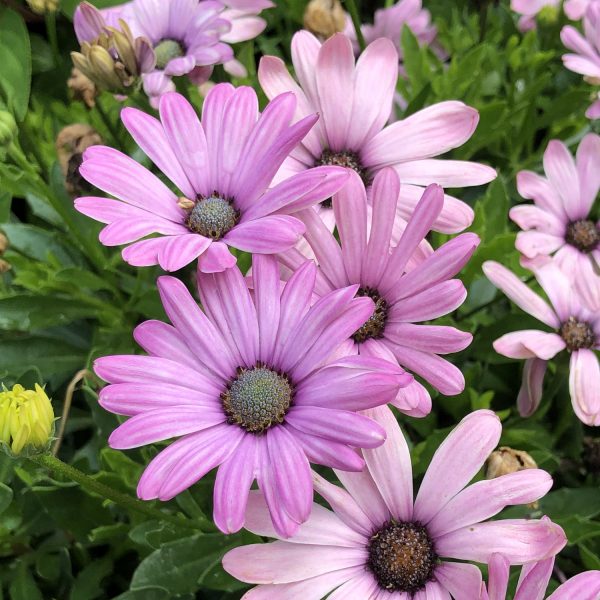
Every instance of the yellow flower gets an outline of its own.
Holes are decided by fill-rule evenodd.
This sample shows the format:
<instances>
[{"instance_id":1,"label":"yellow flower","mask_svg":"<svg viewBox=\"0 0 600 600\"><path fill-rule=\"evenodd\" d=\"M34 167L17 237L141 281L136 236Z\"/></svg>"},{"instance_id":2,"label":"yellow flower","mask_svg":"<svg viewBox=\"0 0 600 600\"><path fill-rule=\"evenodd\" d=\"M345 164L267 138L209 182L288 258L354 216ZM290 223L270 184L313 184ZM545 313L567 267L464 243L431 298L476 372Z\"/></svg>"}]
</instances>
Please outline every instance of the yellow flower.
<instances>
[{"instance_id":1,"label":"yellow flower","mask_svg":"<svg viewBox=\"0 0 600 600\"><path fill-rule=\"evenodd\" d=\"M54 414L51 403L43 388L35 383L35 390L27 390L22 386L17 384L10 390L0 391L0 444L9 448L16 455L21 453L25 447L30 446L42 450L46 449L53 433L54 421Z\"/></svg>"}]
</instances>

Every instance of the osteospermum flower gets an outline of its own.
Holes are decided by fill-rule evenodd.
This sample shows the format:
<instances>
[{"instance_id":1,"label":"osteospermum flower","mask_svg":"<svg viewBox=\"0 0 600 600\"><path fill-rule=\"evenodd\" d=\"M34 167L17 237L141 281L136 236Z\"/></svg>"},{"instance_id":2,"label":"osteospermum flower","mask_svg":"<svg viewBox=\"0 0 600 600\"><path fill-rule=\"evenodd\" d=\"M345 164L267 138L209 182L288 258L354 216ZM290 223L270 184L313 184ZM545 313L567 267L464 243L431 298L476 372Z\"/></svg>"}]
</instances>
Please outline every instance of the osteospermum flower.
<instances>
[{"instance_id":1,"label":"osteospermum flower","mask_svg":"<svg viewBox=\"0 0 600 600\"><path fill-rule=\"evenodd\" d=\"M278 174L278 181L317 165L340 165L357 172L365 184L369 187L376 173L386 166L394 167L403 183L401 200L398 204L398 215L405 219L409 217L427 185L434 183L447 187L463 187L487 183L497 175L490 167L470 162L432 159L437 156L461 145L472 136L478 121L478 111L458 101L441 102L385 127L390 116L398 74L398 53L389 39L379 39L370 44L355 63L351 41L344 34L336 34L322 44L310 33L302 31L295 34L292 40L292 57L299 86L290 75L283 61L273 56L262 57L259 68L259 81L269 99L284 91L293 91L298 99L296 120L316 111L322 117L315 127L291 153ZM444 207L434 224L434 230L450 233L461 231L472 223L474 213L468 205L450 196L445 196ZM322 217L332 228L333 214L328 202L320 207Z\"/></svg>"},{"instance_id":2,"label":"osteospermum flower","mask_svg":"<svg viewBox=\"0 0 600 600\"><path fill-rule=\"evenodd\" d=\"M518 14L522 15L518 22L518 27L521 32L526 32L536 27L536 17L541 13L547 13L551 19L555 19L558 14L558 8L561 0L511 0L511 9Z\"/></svg>"},{"instance_id":3,"label":"osteospermum flower","mask_svg":"<svg viewBox=\"0 0 600 600\"><path fill-rule=\"evenodd\" d=\"M566 47L575 54L565 54L562 58L566 68L582 75L587 82L596 86L600 85L600 2L593 2L587 6L583 22L585 37L576 29L571 26L565 26L561 32L561 40ZM600 98L586 110L586 116L591 119L600 119Z\"/></svg>"},{"instance_id":4,"label":"osteospermum flower","mask_svg":"<svg viewBox=\"0 0 600 600\"><path fill-rule=\"evenodd\" d=\"M517 187L521 196L534 200L534 205L519 205L510 210L510 216L524 231L517 235L516 248L529 259L536 259L554 254L554 258L563 271L569 275L580 294L592 308L600 308L600 291L598 270L600 266L600 224L593 220L590 214L600 188L600 136L588 133L579 145L575 162L566 146L558 140L551 141L544 154L545 178L530 171L521 171L517 176Z\"/></svg>"},{"instance_id":5,"label":"osteospermum flower","mask_svg":"<svg viewBox=\"0 0 600 600\"><path fill-rule=\"evenodd\" d=\"M143 75L144 91L155 105L159 96L166 92L176 90L170 77L188 74L197 67L205 67L233 60L233 52L229 45L221 41L221 37L231 29L231 23L220 15L224 8L220 2L211 0L182 0L174 1L134 0L119 7L103 12L86 2L79 5L74 16L75 32L80 42L88 42L98 37L105 27L121 19L127 24L135 37L140 36L150 41L156 57L156 65L153 71Z\"/></svg>"},{"instance_id":6,"label":"osteospermum flower","mask_svg":"<svg viewBox=\"0 0 600 600\"><path fill-rule=\"evenodd\" d=\"M336 472L343 489L314 474L315 488L334 511L315 504L311 517L290 540L239 547L227 553L223 560L224 569L242 581L260 585L246 593L244 599L287 600L295 597L304 600L408 600L443 599L474 600L480 597L481 573L475 565L457 561L487 562L494 553L502 552L512 564L521 564L555 555L567 541L560 527L546 520L497 520L484 522L507 506L535 501L550 489L553 480L546 472L536 469L518 472L468 485L498 442L501 431L500 421L492 411L478 411L465 417L436 451L414 502L411 460L405 439L389 408L381 407L367 413L379 421L388 434L385 444L377 449L362 451L368 468L360 473ZM279 537L270 524L264 498L258 493L251 494L245 527L259 535Z\"/></svg>"},{"instance_id":7,"label":"osteospermum flower","mask_svg":"<svg viewBox=\"0 0 600 600\"><path fill-rule=\"evenodd\" d=\"M283 161L317 120L316 114L290 125L297 104L293 94L281 94L259 114L256 93L249 87L233 88L229 83L214 86L205 99L201 123L192 107L183 96L173 93L165 94L160 101L160 121L136 109L127 108L122 111L122 121L140 147L179 190L179 194L174 193L158 178L127 155L106 146L92 146L84 152L80 173L90 183L119 200L95 197L78 198L75 202L77 210L108 225L101 232L99 240L107 246L129 244L123 251L123 259L135 266L159 265L169 271L177 270L199 257L199 268L205 272L221 271L234 265L237 260L227 247L255 253L276 253L292 247L304 231L304 223L289 214L325 199L340 188L348 177L347 172L339 167L321 167L304 172L268 190L275 173ZM136 241L156 232L161 236Z\"/></svg>"},{"instance_id":8,"label":"osteospermum flower","mask_svg":"<svg viewBox=\"0 0 600 600\"><path fill-rule=\"evenodd\" d=\"M535 276L551 302L552 307L511 272L500 264L489 260L482 267L489 280L501 290L518 306L554 330L550 332L535 330L524 330L506 334L494 342L494 349L504 356L517 359L526 359L523 375L523 381L517 401L519 411L522 416L530 416L538 408L542 395L543 381L548 361L561 351L567 351L570 355L569 390L574 411L580 420L589 425L600 425L600 368L596 352L600 347L600 313L588 309L574 290L568 278L552 262L535 270Z\"/></svg>"},{"instance_id":9,"label":"osteospermum flower","mask_svg":"<svg viewBox=\"0 0 600 600\"><path fill-rule=\"evenodd\" d=\"M546 589L553 571L555 557L553 556L544 560L528 564L523 566L513 600L543 600L546 596ZM588 571L579 574L566 581L547 597L547 600L597 600L600 596L600 571ZM503 555L495 554L491 557L488 567L489 576L487 589L483 587L481 600L506 600L509 576L509 562Z\"/></svg>"},{"instance_id":10,"label":"osteospermum flower","mask_svg":"<svg viewBox=\"0 0 600 600\"><path fill-rule=\"evenodd\" d=\"M380 357L415 372L444 394L451 395L460 393L464 389L465 381L461 371L438 355L462 350L471 343L472 335L452 327L416 324L437 318L459 308L466 296L466 291L459 279L452 279L466 263L479 244L479 238L475 234L465 233L444 244L434 252L422 247L422 242L443 208L443 189L434 185L427 188L395 247L390 242L392 225L401 193L400 182L395 172L387 167L375 176L371 195L373 200L372 219L369 219L365 188L358 176L353 174L343 189L333 197L333 208L340 238L339 244L312 208L300 213L307 226L305 236L319 264L316 292L321 295L352 284L360 285L358 295L369 297L375 302L375 311L366 324L352 334L344 347L346 353ZM400 390L394 404L404 412L413 416L424 416L431 411L431 398L425 387L415 380L411 385ZM293 269L305 259L298 249L294 249L278 257L283 264Z\"/></svg>"},{"instance_id":11,"label":"osteospermum flower","mask_svg":"<svg viewBox=\"0 0 600 600\"><path fill-rule=\"evenodd\" d=\"M309 461L350 470L361 470L365 464L352 447L373 447L381 444L386 436L380 425L355 411L385 403L395 396L399 386L409 383L411 376L384 361L367 357L336 358L332 352L373 313L373 302L367 298L354 298L357 285L333 292L310 307L317 268L308 260L290 279L281 293L277 261L272 257L254 255L252 272L254 301L237 267L215 275L199 274L199 287L204 313L178 279L164 276L158 280L159 293L172 325L150 320L137 327L133 335L150 356L111 356L97 359L94 371L110 384L100 392L100 404L109 411L132 417L114 431L108 441L113 448L126 449L180 437L150 462L138 484L139 498L169 500L218 466L214 494L214 521L223 532L233 532L242 528L249 489L255 478L266 498L276 532L288 537L309 517L313 499Z\"/></svg>"}]
</instances>

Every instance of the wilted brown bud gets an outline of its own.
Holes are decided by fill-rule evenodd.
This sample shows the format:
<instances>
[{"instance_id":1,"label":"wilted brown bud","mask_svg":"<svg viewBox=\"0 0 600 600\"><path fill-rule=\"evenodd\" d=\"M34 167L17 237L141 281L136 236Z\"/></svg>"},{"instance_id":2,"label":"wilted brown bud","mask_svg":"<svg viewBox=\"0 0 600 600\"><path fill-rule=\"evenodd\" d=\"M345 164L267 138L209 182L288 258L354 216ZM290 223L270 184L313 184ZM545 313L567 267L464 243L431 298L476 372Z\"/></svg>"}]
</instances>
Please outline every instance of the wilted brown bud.
<instances>
[{"instance_id":1,"label":"wilted brown bud","mask_svg":"<svg viewBox=\"0 0 600 600\"><path fill-rule=\"evenodd\" d=\"M65 178L65 186L68 192L73 195L83 195L89 193L91 189L88 183L83 179L79 173L79 166L81 165L83 152L90 146L101 144L102 140L99 134L90 126L86 124L72 124L62 129L59 133L56 140L56 149L61 169Z\"/></svg>"},{"instance_id":2,"label":"wilted brown bud","mask_svg":"<svg viewBox=\"0 0 600 600\"><path fill-rule=\"evenodd\" d=\"M3 274L7 272L12 268L10 264L6 261L2 259L0 259L0 274Z\"/></svg>"},{"instance_id":3,"label":"wilted brown bud","mask_svg":"<svg viewBox=\"0 0 600 600\"><path fill-rule=\"evenodd\" d=\"M344 31L346 18L345 13L339 0L311 0L306 7L303 19L305 28L321 38L328 38L336 33Z\"/></svg>"},{"instance_id":4,"label":"wilted brown bud","mask_svg":"<svg viewBox=\"0 0 600 600\"><path fill-rule=\"evenodd\" d=\"M0 255L4 254L9 245L8 239L4 233L0 232Z\"/></svg>"},{"instance_id":5,"label":"wilted brown bud","mask_svg":"<svg viewBox=\"0 0 600 600\"><path fill-rule=\"evenodd\" d=\"M45 14L51 12L55 12L58 8L59 4L59 0L26 0L28 5L32 11L38 14Z\"/></svg>"},{"instance_id":6,"label":"wilted brown bud","mask_svg":"<svg viewBox=\"0 0 600 600\"><path fill-rule=\"evenodd\" d=\"M74 98L83 101L89 109L95 107L95 99L98 93L95 83L74 66L71 71L71 75L67 82L67 86L72 92Z\"/></svg>"},{"instance_id":7,"label":"wilted brown bud","mask_svg":"<svg viewBox=\"0 0 600 600\"><path fill-rule=\"evenodd\" d=\"M513 449L509 447L501 447L491 454L486 463L486 478L491 479L514 472L526 469L537 468L537 464L527 452Z\"/></svg>"},{"instance_id":8,"label":"wilted brown bud","mask_svg":"<svg viewBox=\"0 0 600 600\"><path fill-rule=\"evenodd\" d=\"M150 42L147 38L143 37L134 38L128 26L123 20L119 20L120 28L106 27L104 32L95 40L91 42L83 42L81 46L81 52L72 52L71 56L75 67L99 87L116 94L126 94L141 83L141 74L152 70L156 63L156 58Z\"/></svg>"},{"instance_id":9,"label":"wilted brown bud","mask_svg":"<svg viewBox=\"0 0 600 600\"><path fill-rule=\"evenodd\" d=\"M185 210L190 210L195 207L195 202L185 197L182 197L178 198L178 203L177 203L179 207Z\"/></svg>"}]
</instances>

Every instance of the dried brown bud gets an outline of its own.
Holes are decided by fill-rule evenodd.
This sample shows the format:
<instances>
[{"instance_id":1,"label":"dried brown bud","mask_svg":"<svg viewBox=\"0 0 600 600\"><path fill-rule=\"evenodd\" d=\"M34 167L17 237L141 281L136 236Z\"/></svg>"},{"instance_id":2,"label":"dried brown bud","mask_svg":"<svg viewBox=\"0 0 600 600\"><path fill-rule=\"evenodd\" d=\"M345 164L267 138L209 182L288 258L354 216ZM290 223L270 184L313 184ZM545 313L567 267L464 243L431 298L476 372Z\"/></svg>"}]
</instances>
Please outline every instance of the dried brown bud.
<instances>
[{"instance_id":1,"label":"dried brown bud","mask_svg":"<svg viewBox=\"0 0 600 600\"><path fill-rule=\"evenodd\" d=\"M0 232L0 255L4 254L9 245L9 243L8 239L4 233Z\"/></svg>"},{"instance_id":2,"label":"dried brown bud","mask_svg":"<svg viewBox=\"0 0 600 600\"><path fill-rule=\"evenodd\" d=\"M537 468L537 464L527 452L513 449L509 447L501 447L491 454L486 463L486 478L491 479L514 472L526 469Z\"/></svg>"},{"instance_id":3,"label":"dried brown bud","mask_svg":"<svg viewBox=\"0 0 600 600\"><path fill-rule=\"evenodd\" d=\"M6 261L2 259L0 259L0 274L6 273L7 272L12 268L10 264Z\"/></svg>"},{"instance_id":4,"label":"dried brown bud","mask_svg":"<svg viewBox=\"0 0 600 600\"><path fill-rule=\"evenodd\" d=\"M308 4L305 11L303 19L305 28L321 38L328 38L336 33L344 31L346 19L345 13L339 0L311 0Z\"/></svg>"},{"instance_id":5,"label":"dried brown bud","mask_svg":"<svg viewBox=\"0 0 600 600\"><path fill-rule=\"evenodd\" d=\"M28 5L34 13L41 14L45 14L51 12L55 12L58 8L59 4L59 0L26 0Z\"/></svg>"},{"instance_id":6,"label":"dried brown bud","mask_svg":"<svg viewBox=\"0 0 600 600\"><path fill-rule=\"evenodd\" d=\"M81 165L83 152L89 147L95 145L102 144L102 139L98 133L89 125L85 124L72 124L62 129L59 133L56 140L56 149L61 169L65 178L65 186L68 192L73 195L82 195L91 192L89 184L83 179L79 173L79 166Z\"/></svg>"},{"instance_id":7,"label":"dried brown bud","mask_svg":"<svg viewBox=\"0 0 600 600\"><path fill-rule=\"evenodd\" d=\"M71 72L71 76L67 81L67 86L72 92L75 99L83 101L89 109L95 107L95 99L98 94L98 92L94 82L85 75L77 68L73 67Z\"/></svg>"},{"instance_id":8,"label":"dried brown bud","mask_svg":"<svg viewBox=\"0 0 600 600\"><path fill-rule=\"evenodd\" d=\"M190 210L195 206L195 202L185 197L182 197L178 198L178 203L177 203L179 207L185 210Z\"/></svg>"}]
</instances>

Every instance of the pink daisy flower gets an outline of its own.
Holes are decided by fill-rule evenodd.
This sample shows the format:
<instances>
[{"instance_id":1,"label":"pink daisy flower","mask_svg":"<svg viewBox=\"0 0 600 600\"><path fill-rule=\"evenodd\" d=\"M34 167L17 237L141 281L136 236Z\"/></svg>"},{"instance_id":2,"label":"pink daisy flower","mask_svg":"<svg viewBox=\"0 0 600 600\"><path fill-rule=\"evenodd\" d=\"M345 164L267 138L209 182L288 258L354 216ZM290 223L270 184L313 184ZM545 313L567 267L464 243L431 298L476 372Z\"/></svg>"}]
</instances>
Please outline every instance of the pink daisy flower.
<instances>
[{"instance_id":1,"label":"pink daisy flower","mask_svg":"<svg viewBox=\"0 0 600 600\"><path fill-rule=\"evenodd\" d=\"M232 27L230 21L221 17L224 6L220 2L211 0L175 0L171 1L157 0L134 0L119 7L101 11L85 1L77 7L74 17L74 28L79 41L90 41L97 37L108 23L118 27L118 20L122 19L127 23L135 37L142 36L149 40L156 56L156 69L143 75L144 90L155 106L161 94L176 90L170 77L185 75L197 67L208 67L218 63L224 63L233 59L233 52L230 46L220 40Z\"/></svg>"},{"instance_id":2,"label":"pink daisy flower","mask_svg":"<svg viewBox=\"0 0 600 600\"><path fill-rule=\"evenodd\" d=\"M574 27L567 25L561 30L561 40L566 47L575 54L567 54L562 57L565 67L574 72L583 75L585 80L594 85L600 85L600 1L588 4L583 21L585 37ZM587 109L586 116L591 119L600 119L600 98Z\"/></svg>"},{"instance_id":3,"label":"pink daisy flower","mask_svg":"<svg viewBox=\"0 0 600 600\"><path fill-rule=\"evenodd\" d=\"M555 557L553 556L541 561L527 564L522 567L515 595L513 600L543 600L546 596L546 589L553 571ZM598 600L600 596L600 571L587 571L573 577L558 587L553 593L548 596L546 600ZM509 570L510 564L506 557L495 553L491 558L488 567L489 577L487 589L483 588L481 600L506 600L509 576Z\"/></svg>"},{"instance_id":4,"label":"pink daisy flower","mask_svg":"<svg viewBox=\"0 0 600 600\"><path fill-rule=\"evenodd\" d=\"M542 560L557 553L567 543L562 528L546 520L497 520L485 522L507 506L532 502L546 494L553 484L550 475L539 469L525 470L468 485L499 441L501 430L500 421L493 412L483 410L472 413L460 422L435 453L414 501L411 461L407 443L391 411L383 406L367 413L378 420L386 431L387 441L378 449L362 451L368 468L360 473L335 472L345 490L314 474L315 489L331 505L332 511L315 504L310 518L290 540L282 541L271 525L263 494L251 492L245 528L259 535L274 537L281 541L239 547L227 553L222 561L225 570L240 580L260 585L243 595L246 600L321 600L413 600L439 599L476 600L480 595L482 579L480 570L474 565L459 561L487 562L494 553L502 552L513 565Z\"/></svg>"},{"instance_id":5,"label":"pink daisy flower","mask_svg":"<svg viewBox=\"0 0 600 600\"><path fill-rule=\"evenodd\" d=\"M524 231L517 235L516 247L526 258L538 263L540 258L553 255L558 265L570 277L578 291L590 307L600 308L600 277L597 273L600 266L600 223L595 222L590 215L600 187L600 136L588 133L580 143L575 161L565 145L557 140L551 140L544 154L545 178L530 171L520 171L517 176L517 188L522 197L534 200L534 205L520 205L512 208L508 214Z\"/></svg>"},{"instance_id":6,"label":"pink daisy flower","mask_svg":"<svg viewBox=\"0 0 600 600\"><path fill-rule=\"evenodd\" d=\"M548 361L565 349L570 355L569 389L573 408L579 419L588 425L600 425L600 369L596 352L600 347L600 313L588 309L574 291L569 280L557 266L551 263L535 269L535 276L551 302L552 307L510 271L498 263L489 261L483 264L484 273L493 284L504 292L516 305L555 331L551 332L536 330L524 330L506 334L494 342L494 349L501 355L516 359L526 359L523 376L523 381L517 402L521 416L530 416L538 408L542 395L543 381Z\"/></svg>"},{"instance_id":7,"label":"pink daisy flower","mask_svg":"<svg viewBox=\"0 0 600 600\"><path fill-rule=\"evenodd\" d=\"M338 468L361 471L365 464L353 447L376 447L386 439L381 425L355 411L386 403L395 397L399 386L409 383L411 376L382 360L365 357L332 357L338 346L371 316L374 306L370 298L354 298L357 285L331 293L310 307L317 268L309 261L302 265L281 291L277 261L272 257L254 255L252 275L255 299L251 297L241 272L236 267L219 274L199 274L198 285L204 313L179 279L160 277L157 284L164 308L173 325L151 320L137 326L133 336L149 356L110 356L95 360L95 373L110 384L100 392L100 403L106 410L131 417L110 435L109 445L118 449L132 448L180 437L151 461L138 482L139 498L169 500L198 481L209 471L218 466L214 494L214 520L222 532L236 532L243 526L248 493L254 478L265 495L276 532L285 537L293 534L310 515L313 491L309 461Z\"/></svg>"},{"instance_id":8,"label":"pink daisy flower","mask_svg":"<svg viewBox=\"0 0 600 600\"><path fill-rule=\"evenodd\" d=\"M339 167L319 167L299 174L268 190L273 177L283 161L316 122L317 116L311 115L292 125L296 102L293 93L283 94L269 103L263 112L259 114L256 93L249 87L235 88L229 84L219 84L210 91L204 102L201 123L192 107L183 96L175 93L164 94L159 103L160 121L136 109L126 107L122 112L122 121L142 150L179 190L177 195L151 172L123 153L104 146L91 146L84 154L80 173L89 182L118 200L88 196L74 200L77 210L107 225L100 234L100 241L107 246L130 244L122 252L124 260L135 266L159 265L166 271L176 271L199 257L199 269L204 272L221 271L235 265L236 259L228 247L254 253L270 254L283 251L296 245L304 230L303 222L290 214L327 198L344 184L349 174ZM152 233L161 236L140 240Z\"/></svg>"},{"instance_id":9,"label":"pink daisy flower","mask_svg":"<svg viewBox=\"0 0 600 600\"><path fill-rule=\"evenodd\" d=\"M298 99L296 120L316 111L321 117L316 126L291 153L278 174L279 181L317 165L340 165L357 172L366 186L370 186L375 173L387 166L394 167L403 183L401 200L398 204L398 215L407 220L427 185L434 183L447 187L461 187L484 184L495 178L496 172L489 167L472 162L432 159L463 144L472 136L478 121L478 111L458 101L441 102L385 127L391 114L398 73L398 54L392 42L384 38L372 42L355 63L351 41L344 34L336 34L322 44L310 32L302 31L295 34L292 40L292 54L294 69L300 85L292 78L282 60L272 56L262 57L259 68L259 81L269 99L284 91L293 91ZM472 223L474 212L468 205L450 196L445 196L444 207L434 224L434 230L450 233L461 231ZM328 202L320 207L321 215L329 227L333 228L333 214Z\"/></svg>"},{"instance_id":10,"label":"pink daisy flower","mask_svg":"<svg viewBox=\"0 0 600 600\"><path fill-rule=\"evenodd\" d=\"M536 16L543 10L549 7L558 9L561 0L511 0L511 9L518 14L522 15L518 22L518 27L521 32L525 32L536 28Z\"/></svg>"},{"instance_id":11,"label":"pink daisy flower","mask_svg":"<svg viewBox=\"0 0 600 600\"><path fill-rule=\"evenodd\" d=\"M472 335L452 327L416 324L437 318L458 308L465 301L466 291L461 281L453 278L464 266L479 244L479 238L473 233L461 234L433 252L422 247L423 240L442 211L443 189L434 185L428 187L417 205L396 246L391 245L392 225L401 193L400 182L393 168L382 169L375 177L371 194L373 200L372 219L369 214L365 188L359 177L353 173L347 184L333 198L333 208L340 238L339 244L312 208L301 213L307 227L305 236L319 264L316 291L320 296L353 284L359 285L358 295L369 297L375 302L375 311L370 319L348 339L344 347L345 353L380 357L415 372L443 394L454 395L464 390L464 377L459 369L438 355L461 351L471 343ZM411 385L401 389L393 403L402 411L413 416L425 416L431 411L431 397L424 386L415 380ZM280 262L293 270L306 259L299 250L293 249L279 256Z\"/></svg>"}]
</instances>

